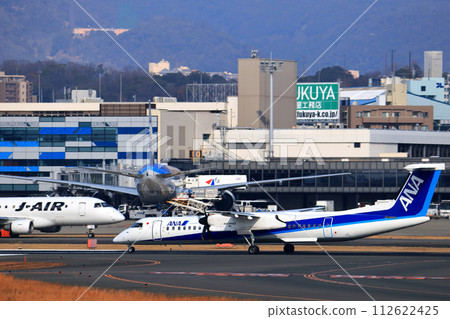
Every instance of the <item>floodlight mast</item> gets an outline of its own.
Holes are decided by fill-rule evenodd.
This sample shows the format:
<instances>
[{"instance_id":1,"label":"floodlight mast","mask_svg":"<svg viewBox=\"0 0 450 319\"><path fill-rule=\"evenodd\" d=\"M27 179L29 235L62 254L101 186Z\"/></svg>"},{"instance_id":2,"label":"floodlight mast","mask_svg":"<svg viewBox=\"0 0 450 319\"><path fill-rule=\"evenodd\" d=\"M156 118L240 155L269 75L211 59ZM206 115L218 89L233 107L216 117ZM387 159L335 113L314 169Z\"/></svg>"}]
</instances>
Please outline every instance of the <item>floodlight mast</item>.
<instances>
[{"instance_id":1,"label":"floodlight mast","mask_svg":"<svg viewBox=\"0 0 450 319\"><path fill-rule=\"evenodd\" d=\"M269 110L270 114L269 131L269 149L267 153L267 158L272 159L274 155L273 146L273 131L274 127L273 120L274 116L273 106L274 102L273 91L273 73L281 70L279 70L283 64L283 61L279 61L277 62L272 60L272 52L269 61L260 61L260 68L262 72L270 72L270 105Z\"/></svg>"}]
</instances>

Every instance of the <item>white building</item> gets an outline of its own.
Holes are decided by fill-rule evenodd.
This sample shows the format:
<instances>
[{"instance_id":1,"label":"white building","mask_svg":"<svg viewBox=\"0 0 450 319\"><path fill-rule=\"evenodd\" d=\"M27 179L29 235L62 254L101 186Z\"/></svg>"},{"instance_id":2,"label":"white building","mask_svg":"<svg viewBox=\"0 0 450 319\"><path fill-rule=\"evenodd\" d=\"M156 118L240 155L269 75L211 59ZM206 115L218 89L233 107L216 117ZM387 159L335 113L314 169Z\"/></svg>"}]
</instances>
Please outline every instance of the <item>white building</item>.
<instances>
[{"instance_id":1,"label":"white building","mask_svg":"<svg viewBox=\"0 0 450 319\"><path fill-rule=\"evenodd\" d=\"M163 71L169 71L170 69L170 62L167 61L163 59L160 62L156 63L149 63L149 73L158 75Z\"/></svg>"}]
</instances>

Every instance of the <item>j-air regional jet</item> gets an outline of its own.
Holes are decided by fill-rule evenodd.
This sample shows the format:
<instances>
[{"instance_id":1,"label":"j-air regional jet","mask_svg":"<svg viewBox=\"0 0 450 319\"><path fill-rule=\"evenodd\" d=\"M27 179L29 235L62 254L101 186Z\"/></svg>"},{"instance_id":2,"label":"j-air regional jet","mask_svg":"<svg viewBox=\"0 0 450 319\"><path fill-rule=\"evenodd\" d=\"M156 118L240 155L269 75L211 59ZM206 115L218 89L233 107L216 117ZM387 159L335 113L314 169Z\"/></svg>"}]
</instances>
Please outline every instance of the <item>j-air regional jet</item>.
<instances>
[{"instance_id":1,"label":"j-air regional jet","mask_svg":"<svg viewBox=\"0 0 450 319\"><path fill-rule=\"evenodd\" d=\"M94 237L93 231L94 226L116 223L122 221L126 218L118 211L102 200L97 198L87 197L16 197L12 198L0 198L0 228L9 231L11 237L17 237L22 234L30 234L34 230L40 230L41 232L50 233L59 232L62 226L90 226L88 236Z\"/></svg>"},{"instance_id":2,"label":"j-air regional jet","mask_svg":"<svg viewBox=\"0 0 450 319\"><path fill-rule=\"evenodd\" d=\"M293 243L303 243L350 240L387 232L424 223L430 220L426 215L441 172L445 168L445 164L413 164L405 167L410 173L408 178L398 195L395 201L337 212L320 211L315 208L273 212L258 212L246 213L234 211L223 212L217 211L206 212L203 216L169 217L162 218L154 217L144 218L139 220L129 228L123 231L114 238L113 242L127 244L129 252L134 252L133 244L180 244L243 243L247 242L249 246L248 253L253 254L259 253L259 249L255 242L268 243L284 242L284 253L290 253L294 251Z\"/></svg>"}]
</instances>

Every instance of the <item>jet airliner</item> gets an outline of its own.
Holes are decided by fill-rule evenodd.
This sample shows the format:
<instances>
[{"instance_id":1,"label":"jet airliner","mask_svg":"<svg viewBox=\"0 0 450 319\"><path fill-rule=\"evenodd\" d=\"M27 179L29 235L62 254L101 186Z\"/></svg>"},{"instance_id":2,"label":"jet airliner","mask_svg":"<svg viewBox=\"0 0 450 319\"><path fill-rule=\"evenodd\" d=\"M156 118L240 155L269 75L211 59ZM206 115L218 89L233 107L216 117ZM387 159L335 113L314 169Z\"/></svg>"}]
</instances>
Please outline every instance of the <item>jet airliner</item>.
<instances>
[{"instance_id":1,"label":"jet airliner","mask_svg":"<svg viewBox=\"0 0 450 319\"><path fill-rule=\"evenodd\" d=\"M111 174L121 175L134 178L136 182L136 187L126 187L71 181L60 180L37 177L31 177L4 175L0 175L2 177L32 181L33 183L40 182L54 183L63 185L94 189L116 193L121 193L139 197L144 205L152 205L163 204L188 191L183 187L183 183L178 177L199 172L204 169L195 169L187 171L182 171L172 166L159 164L153 164L151 163L141 168L138 172L134 172L118 171L84 167L82 169ZM244 182L231 184L214 185L202 187L192 188L192 190L203 188L212 188L222 190L236 188L244 186L259 185L271 183L281 183L287 181L345 175L350 173L337 173L333 174L329 174L309 176L304 176L257 181ZM217 203L219 208L225 210L236 202L234 196L231 192L224 191L222 194L222 201Z\"/></svg>"},{"instance_id":2,"label":"jet airliner","mask_svg":"<svg viewBox=\"0 0 450 319\"><path fill-rule=\"evenodd\" d=\"M13 198L0 198L0 228L9 231L11 237L17 237L22 234L29 234L36 230L43 232L50 233L59 232L62 226L78 226L101 225L117 223L126 219L123 215L104 201L96 198L88 197L15 197ZM92 228L91 226L88 237L93 237Z\"/></svg>"},{"instance_id":3,"label":"jet airliner","mask_svg":"<svg viewBox=\"0 0 450 319\"><path fill-rule=\"evenodd\" d=\"M328 241L342 241L356 239L421 224L430 220L426 215L441 172L445 169L445 164L410 164L404 168L411 172L408 178L397 197L395 201L342 211L330 212L319 211L313 208L273 212L256 212L248 213L229 211L224 212L212 211L202 216L170 217L152 217L140 219L129 228L124 230L113 239L114 243L121 243L129 246L128 251L134 252L133 244L176 244L249 243L249 254L259 254L259 249L255 242L268 243L284 242L284 253L294 253L294 244Z\"/></svg>"}]
</instances>

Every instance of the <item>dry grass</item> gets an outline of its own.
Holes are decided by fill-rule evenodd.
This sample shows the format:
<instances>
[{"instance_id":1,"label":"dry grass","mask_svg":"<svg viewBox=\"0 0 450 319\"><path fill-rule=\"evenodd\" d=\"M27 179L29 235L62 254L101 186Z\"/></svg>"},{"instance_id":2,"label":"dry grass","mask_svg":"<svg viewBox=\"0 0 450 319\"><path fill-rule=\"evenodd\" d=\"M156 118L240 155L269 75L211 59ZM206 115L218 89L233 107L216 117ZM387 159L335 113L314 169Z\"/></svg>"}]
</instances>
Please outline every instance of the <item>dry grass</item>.
<instances>
[{"instance_id":1,"label":"dry grass","mask_svg":"<svg viewBox=\"0 0 450 319\"><path fill-rule=\"evenodd\" d=\"M72 286L54 283L50 283L33 280L18 279L11 275L0 274L0 301L75 301L84 293L83 297L79 300L86 301L195 301L236 301L236 299L221 297L212 297L182 296L158 294L133 290L122 290L108 289L92 288L85 293L86 287ZM39 263L0 263L0 270L4 270L31 269L53 267L63 265L58 263Z\"/></svg>"}]
</instances>

